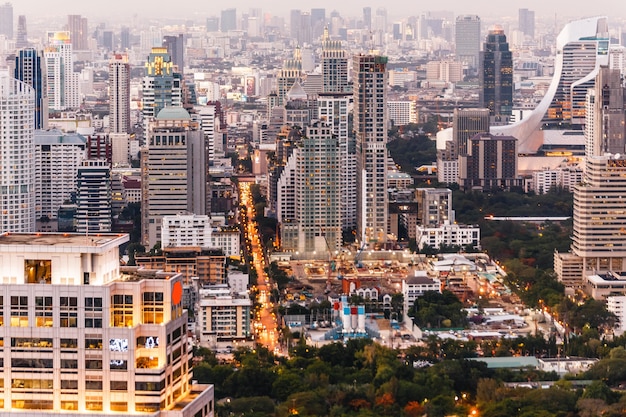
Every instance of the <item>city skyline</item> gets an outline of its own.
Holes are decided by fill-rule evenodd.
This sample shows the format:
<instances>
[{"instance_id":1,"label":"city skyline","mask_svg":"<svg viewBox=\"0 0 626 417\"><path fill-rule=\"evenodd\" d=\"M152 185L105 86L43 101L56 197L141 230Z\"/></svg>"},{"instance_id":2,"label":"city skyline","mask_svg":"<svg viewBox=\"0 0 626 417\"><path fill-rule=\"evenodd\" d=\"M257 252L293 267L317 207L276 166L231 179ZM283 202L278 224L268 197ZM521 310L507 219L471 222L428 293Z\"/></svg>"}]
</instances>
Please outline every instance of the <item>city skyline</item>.
<instances>
[{"instance_id":1,"label":"city skyline","mask_svg":"<svg viewBox=\"0 0 626 417\"><path fill-rule=\"evenodd\" d=\"M445 0L430 4L420 4L408 11L402 6L393 7L388 3L381 0L371 0L367 2L346 1L340 5L327 0L319 1L314 4L302 2L290 2L287 8L281 0L270 0L260 4L247 0L235 0L227 4L198 3L177 11L170 8L155 7L155 1L140 0L130 3L114 0L106 3L79 3L74 0L59 0L55 5L54 12L61 16L68 14L82 14L92 19L103 20L114 18L119 21L131 20L137 15L148 18L176 18L193 19L219 15L220 11L227 8L236 8L239 14L251 8L260 8L264 11L287 18L291 9L307 10L312 7L326 8L328 13L335 10L345 17L362 16L362 7L386 8L391 18L399 18L431 12L451 11L457 14L476 14L486 17L506 17L517 20L519 8L527 8L535 11L537 18L565 20L602 15L611 15L613 20L626 18L626 3L621 3L599 5L581 1L573 8L571 2L560 0L549 2L542 2L538 0L530 0L523 3L493 3L481 5L477 3L469 3L458 0ZM25 2L13 2L14 16L24 14L36 17L56 17L42 0L30 0ZM166 13L150 13L167 9ZM119 14L120 10L124 10L124 14Z\"/></svg>"}]
</instances>

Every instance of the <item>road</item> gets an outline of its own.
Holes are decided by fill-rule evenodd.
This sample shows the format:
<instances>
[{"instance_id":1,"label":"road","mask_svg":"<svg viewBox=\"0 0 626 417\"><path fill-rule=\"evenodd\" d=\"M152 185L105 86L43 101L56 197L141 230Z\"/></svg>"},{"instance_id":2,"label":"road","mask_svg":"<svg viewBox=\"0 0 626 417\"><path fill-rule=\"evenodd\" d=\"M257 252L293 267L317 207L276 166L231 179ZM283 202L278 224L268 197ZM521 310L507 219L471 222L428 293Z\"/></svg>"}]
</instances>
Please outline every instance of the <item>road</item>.
<instances>
[{"instance_id":1,"label":"road","mask_svg":"<svg viewBox=\"0 0 626 417\"><path fill-rule=\"evenodd\" d=\"M258 226L254 220L256 214L250 190L251 182L239 182L240 203L247 208L246 215L243 226L245 231L244 236L249 249L249 253L252 258L252 267L257 271L257 278L258 302L261 308L254 312L255 316L253 322L257 343L264 345L271 351L278 352L279 348L278 337L278 329L274 307L270 297L272 285L265 271L266 263L263 247L258 228Z\"/></svg>"}]
</instances>

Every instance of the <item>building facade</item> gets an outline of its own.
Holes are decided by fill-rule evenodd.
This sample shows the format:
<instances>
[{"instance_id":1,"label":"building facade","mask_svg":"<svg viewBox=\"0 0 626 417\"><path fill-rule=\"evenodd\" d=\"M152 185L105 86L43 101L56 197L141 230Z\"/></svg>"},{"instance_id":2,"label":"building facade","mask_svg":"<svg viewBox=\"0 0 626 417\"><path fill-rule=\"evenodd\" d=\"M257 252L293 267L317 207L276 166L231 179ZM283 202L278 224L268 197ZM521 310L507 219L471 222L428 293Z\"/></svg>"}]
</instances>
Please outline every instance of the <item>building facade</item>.
<instances>
[{"instance_id":1,"label":"building facade","mask_svg":"<svg viewBox=\"0 0 626 417\"><path fill-rule=\"evenodd\" d=\"M48 111L48 102L46 77L44 59L42 53L32 48L18 50L15 60L15 65L14 78L15 78L29 85L33 88L35 95L35 106L34 129L47 129Z\"/></svg>"},{"instance_id":2,"label":"building facade","mask_svg":"<svg viewBox=\"0 0 626 417\"><path fill-rule=\"evenodd\" d=\"M130 133L130 65L127 54L115 54L109 62L109 87L110 91L109 108L109 129L110 133Z\"/></svg>"},{"instance_id":3,"label":"building facade","mask_svg":"<svg viewBox=\"0 0 626 417\"><path fill-rule=\"evenodd\" d=\"M501 27L495 27L489 31L480 56L480 69L479 73L481 86L480 93L480 98L481 106L489 109L491 115L497 122L506 123L506 118L512 115L513 97L513 58L504 31Z\"/></svg>"},{"instance_id":4,"label":"building facade","mask_svg":"<svg viewBox=\"0 0 626 417\"><path fill-rule=\"evenodd\" d=\"M465 64L471 69L477 70L479 65L479 61L481 34L481 21L478 15L461 15L456 18L455 31L456 59Z\"/></svg>"},{"instance_id":5,"label":"building facade","mask_svg":"<svg viewBox=\"0 0 626 417\"><path fill-rule=\"evenodd\" d=\"M101 159L84 160L77 170L77 192L76 199L77 207L76 222L77 232L82 233L105 233L111 231L112 221L112 198L111 175L111 167L108 161Z\"/></svg>"}]
</instances>

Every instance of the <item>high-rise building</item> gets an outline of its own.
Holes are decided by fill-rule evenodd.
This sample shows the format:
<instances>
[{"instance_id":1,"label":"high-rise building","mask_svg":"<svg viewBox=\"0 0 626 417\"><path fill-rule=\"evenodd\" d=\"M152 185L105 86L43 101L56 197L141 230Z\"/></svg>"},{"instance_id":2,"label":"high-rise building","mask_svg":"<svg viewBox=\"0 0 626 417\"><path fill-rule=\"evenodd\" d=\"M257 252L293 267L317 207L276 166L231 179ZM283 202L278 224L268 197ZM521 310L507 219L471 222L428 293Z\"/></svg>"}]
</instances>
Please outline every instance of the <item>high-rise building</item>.
<instances>
[{"instance_id":1,"label":"high-rise building","mask_svg":"<svg viewBox=\"0 0 626 417\"><path fill-rule=\"evenodd\" d=\"M76 229L78 233L86 234L111 232L112 221L111 166L107 160L99 159L92 159L83 161L77 172L77 189L76 202L77 206L76 221Z\"/></svg>"},{"instance_id":2,"label":"high-rise building","mask_svg":"<svg viewBox=\"0 0 626 417\"><path fill-rule=\"evenodd\" d=\"M173 63L177 68L179 73L183 73L184 65L184 38L182 33L177 36L164 36L163 41L163 47L167 49L167 51L170 56Z\"/></svg>"},{"instance_id":3,"label":"high-rise building","mask_svg":"<svg viewBox=\"0 0 626 417\"><path fill-rule=\"evenodd\" d=\"M72 46L74 50L79 51L88 50L89 46L88 41L89 37L88 22L87 18L80 15L68 15L68 21L67 26L70 33L71 41Z\"/></svg>"},{"instance_id":4,"label":"high-rise building","mask_svg":"<svg viewBox=\"0 0 626 417\"><path fill-rule=\"evenodd\" d=\"M16 39L16 43L15 45L17 49L27 48L29 45L27 34L26 16L20 15L18 18L18 22Z\"/></svg>"},{"instance_id":5,"label":"high-rise building","mask_svg":"<svg viewBox=\"0 0 626 417\"><path fill-rule=\"evenodd\" d=\"M0 35L4 35L8 40L13 40L13 7L11 3L7 2L7 3L0 5Z\"/></svg>"},{"instance_id":6,"label":"high-rise building","mask_svg":"<svg viewBox=\"0 0 626 417\"><path fill-rule=\"evenodd\" d=\"M298 26L298 34L297 39L298 45L310 44L313 38L312 35L311 18L311 14L308 12L302 12L300 16L300 22Z\"/></svg>"},{"instance_id":7,"label":"high-rise building","mask_svg":"<svg viewBox=\"0 0 626 417\"><path fill-rule=\"evenodd\" d=\"M209 32L218 32L220 29L219 21L219 17L210 17L206 18L206 31Z\"/></svg>"},{"instance_id":8,"label":"high-rise building","mask_svg":"<svg viewBox=\"0 0 626 417\"><path fill-rule=\"evenodd\" d=\"M348 58L347 53L340 40L331 40L327 27L325 28L322 40L322 52L321 56L322 78L322 82L323 92L328 93L344 93L349 91L348 76Z\"/></svg>"},{"instance_id":9,"label":"high-rise building","mask_svg":"<svg viewBox=\"0 0 626 417\"><path fill-rule=\"evenodd\" d=\"M531 10L524 8L520 8L518 15L518 28L524 35L529 37L533 39L535 35L535 12Z\"/></svg>"},{"instance_id":10,"label":"high-rise building","mask_svg":"<svg viewBox=\"0 0 626 417\"><path fill-rule=\"evenodd\" d=\"M167 107L159 112L157 116L149 125L146 146L141 152L142 180L142 242L150 247L161 241L161 225L162 217L168 215L172 216L182 212L204 215L208 213L207 194L207 172L206 149L204 136L197 122L192 121L189 113L181 107Z\"/></svg>"},{"instance_id":11,"label":"high-rise building","mask_svg":"<svg viewBox=\"0 0 626 417\"><path fill-rule=\"evenodd\" d=\"M298 41L299 32L299 28L301 21L301 10L297 9L294 9L290 10L290 37L294 40Z\"/></svg>"},{"instance_id":12,"label":"high-rise building","mask_svg":"<svg viewBox=\"0 0 626 417\"><path fill-rule=\"evenodd\" d=\"M481 21L478 15L462 15L457 17L455 27L456 60L467 64L470 70L477 70L479 66L479 60L481 36Z\"/></svg>"},{"instance_id":13,"label":"high-rise building","mask_svg":"<svg viewBox=\"0 0 626 417\"><path fill-rule=\"evenodd\" d=\"M38 130L35 134L35 213L37 221L44 217L51 219L56 219L59 208L67 201L72 199L72 195L76 193L77 181L76 183L78 169L86 158L86 138L78 134L63 133L57 130Z\"/></svg>"},{"instance_id":14,"label":"high-rise building","mask_svg":"<svg viewBox=\"0 0 626 417\"><path fill-rule=\"evenodd\" d=\"M130 47L131 43L130 42L130 28L125 26L121 28L120 37L120 47L122 51L126 51L131 48Z\"/></svg>"},{"instance_id":15,"label":"high-rise building","mask_svg":"<svg viewBox=\"0 0 626 417\"><path fill-rule=\"evenodd\" d=\"M277 99L278 105L285 105L287 94L291 89L295 82L299 82L302 75L302 60L300 48L296 47L294 54L292 59L288 59L283 62L283 66L276 77L277 83Z\"/></svg>"},{"instance_id":16,"label":"high-rise building","mask_svg":"<svg viewBox=\"0 0 626 417\"><path fill-rule=\"evenodd\" d=\"M77 416L120 415L187 417L214 417L213 386L197 385L193 381L187 326L187 310L182 307L182 277L180 273L149 270L137 271L137 267L119 267L120 247L129 240L128 235L102 234L97 237L73 234L24 234L12 233L0 235L0 257L3 269L0 299L4 300L4 336L13 343L5 348L4 360L9 362L0 373L2 379L12 381L5 389L10 398L0 409L2 414Z\"/></svg>"},{"instance_id":17,"label":"high-rise building","mask_svg":"<svg viewBox=\"0 0 626 417\"><path fill-rule=\"evenodd\" d=\"M477 189L482 191L507 190L521 185L517 169L517 139L510 136L497 136L486 133L478 133L467 141L467 153L459 155L459 178L458 183L461 189L468 191Z\"/></svg>"},{"instance_id":18,"label":"high-rise building","mask_svg":"<svg viewBox=\"0 0 626 417\"><path fill-rule=\"evenodd\" d=\"M418 205L418 210L417 223L422 226L432 228L454 223L454 212L452 209L452 190L443 188L416 188L415 194Z\"/></svg>"},{"instance_id":19,"label":"high-rise building","mask_svg":"<svg viewBox=\"0 0 626 417\"><path fill-rule=\"evenodd\" d=\"M326 16L324 8L311 8L311 18L312 38L317 39L322 36L326 23Z\"/></svg>"},{"instance_id":20,"label":"high-rise building","mask_svg":"<svg viewBox=\"0 0 626 417\"><path fill-rule=\"evenodd\" d=\"M69 32L64 31L62 32L49 32L47 37L48 41L48 45L44 52L44 56L46 63L46 70L48 93L48 106L50 110L54 110L61 111L69 109L77 109L80 105L79 73L74 72L73 65L73 50Z\"/></svg>"},{"instance_id":21,"label":"high-rise building","mask_svg":"<svg viewBox=\"0 0 626 417\"><path fill-rule=\"evenodd\" d=\"M372 28L372 12L371 7L364 7L363 10L363 25L364 29L369 30L373 29Z\"/></svg>"},{"instance_id":22,"label":"high-rise building","mask_svg":"<svg viewBox=\"0 0 626 417\"><path fill-rule=\"evenodd\" d=\"M165 107L174 106L178 107L182 106L182 88L180 75L174 72L174 68L170 56L165 48L159 47L154 47L151 52L145 65L146 73L142 81L142 110L144 125L144 132L147 132L147 128L150 121Z\"/></svg>"},{"instance_id":23,"label":"high-rise building","mask_svg":"<svg viewBox=\"0 0 626 417\"><path fill-rule=\"evenodd\" d=\"M318 119L329 126L333 134L337 137L339 149L340 184L341 224L342 229L354 230L356 227L356 209L357 201L356 178L356 165L355 142L353 135L351 135L349 124L350 112L350 105L353 99L352 94L340 93L321 93L318 97L317 101L318 113Z\"/></svg>"},{"instance_id":24,"label":"high-rise building","mask_svg":"<svg viewBox=\"0 0 626 417\"><path fill-rule=\"evenodd\" d=\"M221 32L225 32L237 30L237 14L235 8L228 8L230 9L222 10L221 13L220 26Z\"/></svg>"},{"instance_id":25,"label":"high-rise building","mask_svg":"<svg viewBox=\"0 0 626 417\"><path fill-rule=\"evenodd\" d=\"M387 130L388 124L386 98L387 74L386 68L387 62L387 57L374 55L358 55L353 58L354 128L356 135L357 222L357 236L362 243L385 242L387 237L388 197L386 184L387 174Z\"/></svg>"},{"instance_id":26,"label":"high-rise building","mask_svg":"<svg viewBox=\"0 0 626 417\"><path fill-rule=\"evenodd\" d=\"M455 145L457 155L465 155L468 151L468 140L479 133L488 133L490 128L490 113L488 109L454 109L453 118L453 126L452 130L453 136L453 141Z\"/></svg>"},{"instance_id":27,"label":"high-rise building","mask_svg":"<svg viewBox=\"0 0 626 417\"><path fill-rule=\"evenodd\" d=\"M47 129L48 111L48 102L46 80L45 70L42 53L32 48L19 50L15 59L15 64L14 77L19 80L24 82L33 88L35 95L35 104L34 129Z\"/></svg>"},{"instance_id":28,"label":"high-rise building","mask_svg":"<svg viewBox=\"0 0 626 417\"><path fill-rule=\"evenodd\" d=\"M127 54L114 54L109 62L109 131L112 133L130 133L130 66Z\"/></svg>"},{"instance_id":29,"label":"high-rise building","mask_svg":"<svg viewBox=\"0 0 626 417\"><path fill-rule=\"evenodd\" d=\"M0 108L5 117L0 127L0 186L0 232L35 232L35 163L34 132L35 94L31 86L10 76L6 70L0 72Z\"/></svg>"},{"instance_id":30,"label":"high-rise building","mask_svg":"<svg viewBox=\"0 0 626 417\"><path fill-rule=\"evenodd\" d=\"M588 90L585 130L585 153L587 157L603 155L607 153L614 154L624 154L626 150L626 123L623 80L620 70L614 70L607 67L601 67L596 77L594 89Z\"/></svg>"},{"instance_id":31,"label":"high-rise building","mask_svg":"<svg viewBox=\"0 0 626 417\"><path fill-rule=\"evenodd\" d=\"M490 109L490 115L494 117L494 120L504 119L512 114L513 98L513 60L505 34L501 27L495 27L489 31L487 38L480 56L480 69L479 74L481 86L480 95L481 106Z\"/></svg>"}]
</instances>

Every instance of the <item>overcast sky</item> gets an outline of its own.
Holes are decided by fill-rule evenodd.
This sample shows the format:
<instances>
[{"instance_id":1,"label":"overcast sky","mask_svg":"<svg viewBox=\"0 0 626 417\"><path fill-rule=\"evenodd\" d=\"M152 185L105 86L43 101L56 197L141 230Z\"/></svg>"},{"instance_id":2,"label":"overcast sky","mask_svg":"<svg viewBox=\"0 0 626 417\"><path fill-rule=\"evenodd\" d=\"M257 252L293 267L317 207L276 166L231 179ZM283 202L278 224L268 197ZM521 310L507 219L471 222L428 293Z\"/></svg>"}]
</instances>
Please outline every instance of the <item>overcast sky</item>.
<instances>
[{"instance_id":1,"label":"overcast sky","mask_svg":"<svg viewBox=\"0 0 626 417\"><path fill-rule=\"evenodd\" d=\"M12 0L15 15L24 14L34 17L51 16L60 16L68 14L81 14L86 16L92 21L109 20L117 18L121 21L130 20L133 14L142 15L149 17L182 17L192 19L200 19L206 16L218 15L221 9L236 7L239 15L252 7L260 7L265 12L286 17L290 9L308 10L317 7L326 8L327 17L332 10L338 10L344 16L361 16L363 6L370 6L374 10L379 7L387 7L389 19L396 19L429 11L449 10L457 14L471 13L486 17L517 17L517 11L521 6L535 11L537 18L546 17L554 19L555 13L560 20L601 15L609 15L613 24L626 17L626 2L622 0L603 0L599 1L581 0L528 0L524 1L498 0L439 0L435 1L397 0L392 2L381 0L369 0L365 1L349 0L338 1L326 0L311 1L297 0L231 0L227 1L207 0L190 0L179 2L168 0Z\"/></svg>"}]
</instances>

